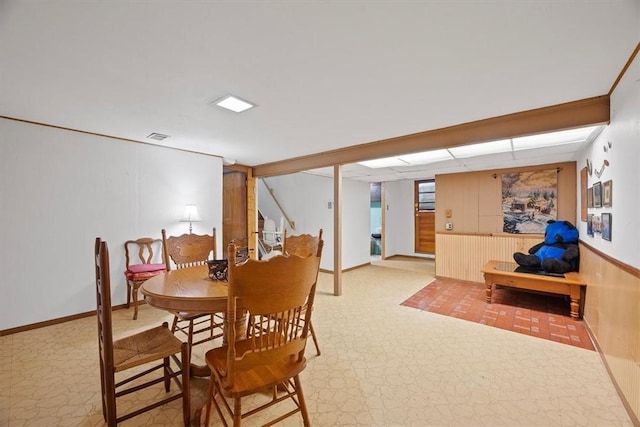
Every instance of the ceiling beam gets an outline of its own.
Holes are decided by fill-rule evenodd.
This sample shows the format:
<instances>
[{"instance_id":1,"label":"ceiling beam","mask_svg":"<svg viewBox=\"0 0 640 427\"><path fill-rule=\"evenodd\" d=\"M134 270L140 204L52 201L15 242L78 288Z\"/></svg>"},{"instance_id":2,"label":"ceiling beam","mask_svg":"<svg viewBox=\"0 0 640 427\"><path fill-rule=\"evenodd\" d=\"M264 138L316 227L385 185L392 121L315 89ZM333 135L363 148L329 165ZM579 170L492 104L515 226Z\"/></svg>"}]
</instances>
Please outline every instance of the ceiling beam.
<instances>
[{"instance_id":1,"label":"ceiling beam","mask_svg":"<svg viewBox=\"0 0 640 427\"><path fill-rule=\"evenodd\" d=\"M610 99L609 94L595 97L496 117L418 133L334 150L255 166L253 168L254 176L261 177L287 174L312 169L418 152L517 137L586 126L608 124L610 120Z\"/></svg>"}]
</instances>

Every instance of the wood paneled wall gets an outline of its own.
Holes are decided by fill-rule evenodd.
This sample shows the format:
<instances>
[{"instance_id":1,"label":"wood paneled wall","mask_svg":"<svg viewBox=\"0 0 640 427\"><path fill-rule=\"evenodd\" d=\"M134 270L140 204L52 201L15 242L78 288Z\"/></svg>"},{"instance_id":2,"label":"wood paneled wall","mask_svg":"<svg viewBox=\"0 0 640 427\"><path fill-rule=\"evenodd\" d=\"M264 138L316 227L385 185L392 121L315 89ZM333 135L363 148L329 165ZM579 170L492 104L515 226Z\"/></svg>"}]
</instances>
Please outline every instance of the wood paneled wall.
<instances>
[{"instance_id":1,"label":"wood paneled wall","mask_svg":"<svg viewBox=\"0 0 640 427\"><path fill-rule=\"evenodd\" d=\"M577 201L576 165L574 161L559 163L507 169L440 175L436 175L436 232L475 234L494 234L503 232L502 203L502 187L501 174L506 173L513 173L554 169L558 169L557 195L558 201L558 220L568 220L574 223L577 217L576 211ZM454 229L450 232L445 230L445 222L451 222ZM445 212L448 208L452 214L450 219L445 218Z\"/></svg>"},{"instance_id":2,"label":"wood paneled wall","mask_svg":"<svg viewBox=\"0 0 640 427\"><path fill-rule=\"evenodd\" d=\"M527 253L528 249L541 241L541 236L537 235L471 235L436 233L436 248L437 252L435 258L436 276L441 277L484 283L484 278L480 270L488 261L493 260L513 262L513 252L520 252Z\"/></svg>"},{"instance_id":3,"label":"wood paneled wall","mask_svg":"<svg viewBox=\"0 0 640 427\"><path fill-rule=\"evenodd\" d=\"M580 266L580 274L587 284L584 318L595 337L601 353L615 382L631 410L636 415L636 424L640 415L640 273L636 270L619 265L586 245L580 244L581 261Z\"/></svg>"}]
</instances>

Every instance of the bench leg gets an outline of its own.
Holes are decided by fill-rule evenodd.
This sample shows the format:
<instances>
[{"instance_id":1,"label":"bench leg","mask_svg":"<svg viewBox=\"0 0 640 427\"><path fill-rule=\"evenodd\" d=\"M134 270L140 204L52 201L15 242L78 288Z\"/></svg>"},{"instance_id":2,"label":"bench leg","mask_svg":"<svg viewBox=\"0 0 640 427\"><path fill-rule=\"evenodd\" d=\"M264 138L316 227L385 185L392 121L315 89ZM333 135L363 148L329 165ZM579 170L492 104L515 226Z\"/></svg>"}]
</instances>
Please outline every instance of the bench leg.
<instances>
[{"instance_id":1,"label":"bench leg","mask_svg":"<svg viewBox=\"0 0 640 427\"><path fill-rule=\"evenodd\" d=\"M486 287L485 291L486 295L486 301L487 303L491 303L492 301L492 284L490 283L486 283Z\"/></svg>"},{"instance_id":2,"label":"bench leg","mask_svg":"<svg viewBox=\"0 0 640 427\"><path fill-rule=\"evenodd\" d=\"M576 319L580 317L580 307L582 287L575 285L571 287L570 294L571 304L570 302L571 317Z\"/></svg>"},{"instance_id":3,"label":"bench leg","mask_svg":"<svg viewBox=\"0 0 640 427\"><path fill-rule=\"evenodd\" d=\"M578 318L579 314L580 300L576 298L571 298L571 304L570 302L571 312L571 317L574 318Z\"/></svg>"}]
</instances>

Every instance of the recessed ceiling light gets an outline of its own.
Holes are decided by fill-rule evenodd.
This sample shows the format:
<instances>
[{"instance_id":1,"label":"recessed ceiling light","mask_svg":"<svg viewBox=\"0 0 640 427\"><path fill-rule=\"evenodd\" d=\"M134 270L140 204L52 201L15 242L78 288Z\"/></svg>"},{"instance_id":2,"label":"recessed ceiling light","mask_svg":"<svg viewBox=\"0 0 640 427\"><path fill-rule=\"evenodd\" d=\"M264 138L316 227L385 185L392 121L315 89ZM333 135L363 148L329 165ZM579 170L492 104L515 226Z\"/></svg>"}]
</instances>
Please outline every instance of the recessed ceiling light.
<instances>
[{"instance_id":1,"label":"recessed ceiling light","mask_svg":"<svg viewBox=\"0 0 640 427\"><path fill-rule=\"evenodd\" d=\"M214 100L214 104L220 107L239 113L255 107L256 105L231 95L227 95L215 101Z\"/></svg>"}]
</instances>

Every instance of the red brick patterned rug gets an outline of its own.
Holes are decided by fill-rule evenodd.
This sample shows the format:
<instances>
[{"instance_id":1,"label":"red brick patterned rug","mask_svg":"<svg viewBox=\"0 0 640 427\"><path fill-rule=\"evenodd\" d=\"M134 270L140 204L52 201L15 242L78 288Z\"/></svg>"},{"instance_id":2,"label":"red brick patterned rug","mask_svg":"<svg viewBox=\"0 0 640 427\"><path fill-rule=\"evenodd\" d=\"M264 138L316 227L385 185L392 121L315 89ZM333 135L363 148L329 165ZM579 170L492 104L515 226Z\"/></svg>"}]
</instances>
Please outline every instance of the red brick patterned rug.
<instances>
[{"instance_id":1,"label":"red brick patterned rug","mask_svg":"<svg viewBox=\"0 0 640 427\"><path fill-rule=\"evenodd\" d=\"M564 296L529 292L505 287L498 287L493 291L493 303L486 303L484 284L469 282L437 279L402 303L402 305L444 315L458 318L579 347L585 349L594 350L593 344L589 336L585 325L581 320L571 318L569 302Z\"/></svg>"}]
</instances>

